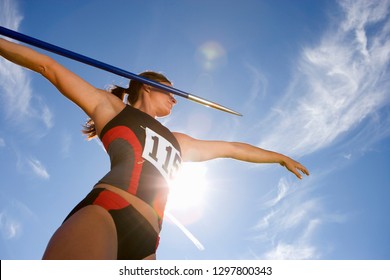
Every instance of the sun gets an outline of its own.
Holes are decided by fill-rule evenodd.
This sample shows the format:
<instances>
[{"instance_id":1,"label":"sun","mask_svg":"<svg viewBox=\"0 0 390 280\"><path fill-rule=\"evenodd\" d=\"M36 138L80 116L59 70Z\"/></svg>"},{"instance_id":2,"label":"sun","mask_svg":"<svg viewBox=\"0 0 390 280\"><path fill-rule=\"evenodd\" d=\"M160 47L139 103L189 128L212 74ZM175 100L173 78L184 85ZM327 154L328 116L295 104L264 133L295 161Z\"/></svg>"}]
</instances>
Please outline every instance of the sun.
<instances>
[{"instance_id":1,"label":"sun","mask_svg":"<svg viewBox=\"0 0 390 280\"><path fill-rule=\"evenodd\" d=\"M186 163L182 165L175 179L170 182L170 191L167 206L167 210L187 210L191 208L196 208L202 206L206 199L207 181L206 176L207 170L206 166L202 163Z\"/></svg>"},{"instance_id":2,"label":"sun","mask_svg":"<svg viewBox=\"0 0 390 280\"><path fill-rule=\"evenodd\" d=\"M207 169L204 163L186 163L181 166L180 170L177 174L175 179L170 181L170 190L165 213L169 220L179 228L194 244L199 250L204 250L204 246L202 244L188 229L185 225L194 223L203 216L204 205L207 200L207 192L208 186L206 177ZM176 218L177 214L180 216Z\"/></svg>"}]
</instances>

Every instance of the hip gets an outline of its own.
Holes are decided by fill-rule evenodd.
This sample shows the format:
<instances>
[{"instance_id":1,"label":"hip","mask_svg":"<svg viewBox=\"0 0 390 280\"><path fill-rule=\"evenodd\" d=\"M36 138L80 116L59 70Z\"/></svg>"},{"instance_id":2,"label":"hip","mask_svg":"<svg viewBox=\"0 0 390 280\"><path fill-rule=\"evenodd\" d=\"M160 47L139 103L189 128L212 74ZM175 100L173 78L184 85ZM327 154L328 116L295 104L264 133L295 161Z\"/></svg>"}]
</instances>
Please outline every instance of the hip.
<instances>
[{"instance_id":1,"label":"hip","mask_svg":"<svg viewBox=\"0 0 390 280\"><path fill-rule=\"evenodd\" d=\"M147 220L157 233L161 232L160 231L160 227L159 218L155 210L148 204L139 198L127 192L126 191L108 184L100 183L96 185L95 184L94 189L98 189L100 188L105 189L117 194L125 200L130 204Z\"/></svg>"}]
</instances>

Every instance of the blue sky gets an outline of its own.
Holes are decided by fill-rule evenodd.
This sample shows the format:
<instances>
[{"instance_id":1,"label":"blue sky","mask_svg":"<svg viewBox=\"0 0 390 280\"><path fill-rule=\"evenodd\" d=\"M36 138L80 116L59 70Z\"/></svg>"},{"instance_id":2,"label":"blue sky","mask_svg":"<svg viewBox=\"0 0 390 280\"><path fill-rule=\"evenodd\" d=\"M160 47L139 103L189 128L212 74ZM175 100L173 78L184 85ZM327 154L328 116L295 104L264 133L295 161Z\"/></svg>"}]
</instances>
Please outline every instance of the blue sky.
<instances>
[{"instance_id":1,"label":"blue sky","mask_svg":"<svg viewBox=\"0 0 390 280\"><path fill-rule=\"evenodd\" d=\"M390 206L388 202L390 197L390 91L390 0L313 1L309 0L237 1L206 0L194 1L118 1L88 0L84 1L0 0L0 24L4 26L136 73L146 70L156 70L165 73L177 88L217 102L243 113L243 118L206 108L181 98L172 115L160 121L172 130L183 132L198 138L246 142L286 154L302 162L311 172L311 176L300 181L278 165L257 165L223 159L202 163L188 164L183 167L183 177L173 187L158 253L158 259L390 259ZM40 259L48 240L71 209L109 169L108 158L98 140L86 141L79 131L86 117L81 110L58 93L55 88L40 76L0 59L0 259ZM97 87L105 88L112 84L127 85L127 79L54 55L49 54Z\"/></svg>"}]
</instances>

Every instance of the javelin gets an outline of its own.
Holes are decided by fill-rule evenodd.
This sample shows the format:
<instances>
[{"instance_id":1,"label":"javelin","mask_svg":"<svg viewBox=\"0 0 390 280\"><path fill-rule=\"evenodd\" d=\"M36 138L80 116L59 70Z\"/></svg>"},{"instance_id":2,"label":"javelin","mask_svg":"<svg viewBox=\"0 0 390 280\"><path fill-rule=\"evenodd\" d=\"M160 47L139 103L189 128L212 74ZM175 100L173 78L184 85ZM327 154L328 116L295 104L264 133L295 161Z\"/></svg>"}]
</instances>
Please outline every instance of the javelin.
<instances>
[{"instance_id":1,"label":"javelin","mask_svg":"<svg viewBox=\"0 0 390 280\"><path fill-rule=\"evenodd\" d=\"M211 101L205 99L192 94L187 93L178 89L165 85L124 70L102 62L57 46L6 28L1 26L0 27L0 34L25 43L45 50L83 63L115 74L126 78L136 80L140 82L160 89L185 98L203 105L229 113L240 116L243 116L240 113Z\"/></svg>"}]
</instances>

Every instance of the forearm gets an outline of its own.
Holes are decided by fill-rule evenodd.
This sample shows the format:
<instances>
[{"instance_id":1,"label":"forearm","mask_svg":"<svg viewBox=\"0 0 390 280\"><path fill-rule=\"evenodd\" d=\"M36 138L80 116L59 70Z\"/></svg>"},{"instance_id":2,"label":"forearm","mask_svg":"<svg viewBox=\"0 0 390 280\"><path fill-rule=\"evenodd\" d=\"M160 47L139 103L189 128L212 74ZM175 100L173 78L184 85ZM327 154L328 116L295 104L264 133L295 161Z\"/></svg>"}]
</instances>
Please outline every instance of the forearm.
<instances>
[{"instance_id":1,"label":"forearm","mask_svg":"<svg viewBox=\"0 0 390 280\"><path fill-rule=\"evenodd\" d=\"M231 145L230 152L228 157L238 160L255 163L278 163L283 165L287 157L279 153L263 149L244 143L236 142L232 142Z\"/></svg>"},{"instance_id":2,"label":"forearm","mask_svg":"<svg viewBox=\"0 0 390 280\"><path fill-rule=\"evenodd\" d=\"M283 166L288 170L293 173L300 179L302 179L302 174L309 175L309 172L303 165L287 156L271 151L266 150L253 146L243 143L231 143L232 148L231 157L235 159L255 163L278 163Z\"/></svg>"},{"instance_id":3,"label":"forearm","mask_svg":"<svg viewBox=\"0 0 390 280\"><path fill-rule=\"evenodd\" d=\"M6 59L14 63L32 70L36 72L41 73L44 71L45 65L49 63L51 59L47 56L39 53L28 47L5 40L0 38L0 55Z\"/></svg>"},{"instance_id":4,"label":"forearm","mask_svg":"<svg viewBox=\"0 0 390 280\"><path fill-rule=\"evenodd\" d=\"M228 158L255 163L278 163L283 164L286 157L284 155L270 151L265 150L248 144L239 142L215 141L207 141L194 139L185 134L175 132L174 134L180 144L184 161L204 161L219 158Z\"/></svg>"}]
</instances>

